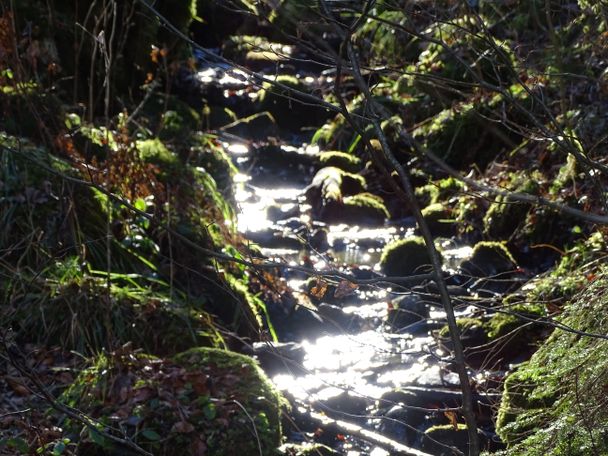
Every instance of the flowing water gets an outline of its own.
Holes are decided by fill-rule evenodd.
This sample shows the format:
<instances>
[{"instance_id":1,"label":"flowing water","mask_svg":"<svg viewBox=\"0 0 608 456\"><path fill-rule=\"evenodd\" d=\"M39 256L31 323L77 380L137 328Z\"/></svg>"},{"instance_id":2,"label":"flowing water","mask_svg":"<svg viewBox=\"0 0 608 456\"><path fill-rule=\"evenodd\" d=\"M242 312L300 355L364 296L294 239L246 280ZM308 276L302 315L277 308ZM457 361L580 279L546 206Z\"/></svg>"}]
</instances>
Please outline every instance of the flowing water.
<instances>
[{"instance_id":1,"label":"flowing water","mask_svg":"<svg viewBox=\"0 0 608 456\"><path fill-rule=\"evenodd\" d=\"M457 375L449 369L448 351L439 345L436 331L444 325L445 314L431 294L416 295L406 288L385 284L337 291L321 279L313 284L307 283L309 274L286 270L285 279L296 300L289 305L269 310L280 339L288 344L257 344L254 351L277 385L291 401L293 425L289 431L289 439L294 442L319 441L348 456L362 455L415 454L423 445L423 431L435 424L452 423L454 414L448 409L461 405ZM235 196L238 207L238 229L249 239L259 245L261 253L268 258L292 266L305 266L321 273L331 270L351 273L360 278L381 278L378 263L382 249L388 241L413 235L414 227L411 221L372 227L349 225L327 225L314 219L304 191L313 178L319 148L306 144L302 138L286 137L269 147L266 141L224 133L223 144L240 171L235 180ZM242 75L208 68L200 74L201 81L214 83L234 105L255 99L255 93ZM430 306L429 317L404 327L389 324L390 311L400 299L420 298ZM470 247L457 245L447 238L443 243L446 269L454 268L471 253ZM471 373L480 388L490 380L491 372L481 370ZM467 316L474 310L463 304L457 312ZM493 401L490 396L480 395L481 401L487 405ZM485 426L491 432L491 422L486 420ZM489 415L489 409L480 412L480 416Z\"/></svg>"}]
</instances>

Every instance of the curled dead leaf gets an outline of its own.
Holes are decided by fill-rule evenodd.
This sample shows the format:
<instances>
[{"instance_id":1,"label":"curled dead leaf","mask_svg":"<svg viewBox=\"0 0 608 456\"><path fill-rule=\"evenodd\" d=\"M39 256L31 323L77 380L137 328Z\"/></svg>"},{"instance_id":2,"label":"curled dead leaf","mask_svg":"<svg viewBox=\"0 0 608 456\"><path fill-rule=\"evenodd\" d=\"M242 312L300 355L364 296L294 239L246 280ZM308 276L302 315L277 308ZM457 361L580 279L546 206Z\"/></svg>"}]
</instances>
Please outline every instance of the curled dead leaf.
<instances>
[{"instance_id":1,"label":"curled dead leaf","mask_svg":"<svg viewBox=\"0 0 608 456\"><path fill-rule=\"evenodd\" d=\"M346 280L342 280L338 285L334 293L334 298L339 298L347 296L353 293L357 288L358 290L358 285L352 282Z\"/></svg>"}]
</instances>

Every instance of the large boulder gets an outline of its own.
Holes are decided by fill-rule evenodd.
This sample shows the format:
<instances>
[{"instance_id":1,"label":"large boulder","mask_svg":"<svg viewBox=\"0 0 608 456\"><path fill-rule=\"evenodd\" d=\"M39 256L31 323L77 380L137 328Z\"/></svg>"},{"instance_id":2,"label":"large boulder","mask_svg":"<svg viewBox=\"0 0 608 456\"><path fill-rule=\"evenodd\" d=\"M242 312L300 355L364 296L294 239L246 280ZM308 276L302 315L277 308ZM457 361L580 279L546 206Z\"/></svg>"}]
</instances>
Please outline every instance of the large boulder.
<instances>
[{"instance_id":1,"label":"large boulder","mask_svg":"<svg viewBox=\"0 0 608 456\"><path fill-rule=\"evenodd\" d=\"M283 399L256 363L249 357L225 350L205 348L194 348L168 359L161 359L125 349L107 356L101 355L92 367L82 372L74 383L60 398L61 402L78 409L95 419L102 419L99 429L109 433L115 432L109 427L122 429L121 438L127 437L146 450L156 455L193 454L252 454L273 455L281 442L280 409ZM64 425L73 441L77 441L82 452L88 454L122 454L122 448L101 434L74 420L67 420Z\"/></svg>"},{"instance_id":2,"label":"large boulder","mask_svg":"<svg viewBox=\"0 0 608 456\"><path fill-rule=\"evenodd\" d=\"M507 248L503 243L482 241L476 244L469 259L464 261L461 265L461 270L467 274L474 277L489 277L504 273L516 271L518 267L513 257Z\"/></svg>"}]
</instances>

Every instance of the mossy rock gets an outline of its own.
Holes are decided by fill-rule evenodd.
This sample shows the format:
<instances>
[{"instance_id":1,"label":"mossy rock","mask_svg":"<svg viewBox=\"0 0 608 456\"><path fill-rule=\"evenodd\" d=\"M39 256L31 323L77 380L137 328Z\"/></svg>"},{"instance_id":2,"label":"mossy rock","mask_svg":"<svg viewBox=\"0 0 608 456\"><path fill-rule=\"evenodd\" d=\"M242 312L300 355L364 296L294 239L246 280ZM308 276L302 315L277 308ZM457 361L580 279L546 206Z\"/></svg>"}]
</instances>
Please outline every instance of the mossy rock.
<instances>
[{"instance_id":1,"label":"mossy rock","mask_svg":"<svg viewBox=\"0 0 608 456\"><path fill-rule=\"evenodd\" d=\"M487 337L486 326L481 318L459 318L455 321L460 331L461 341L464 348L474 348L482 345L486 343L488 339ZM438 334L445 346L451 349L452 347L449 329L446 323L440 330Z\"/></svg>"},{"instance_id":2,"label":"mossy rock","mask_svg":"<svg viewBox=\"0 0 608 456\"><path fill-rule=\"evenodd\" d=\"M515 271L518 267L516 262L504 243L488 241L484 241L476 243L469 259L464 261L460 267L463 272L474 277L490 277L503 273Z\"/></svg>"},{"instance_id":3,"label":"mossy rock","mask_svg":"<svg viewBox=\"0 0 608 456\"><path fill-rule=\"evenodd\" d=\"M321 167L335 167L351 173L356 173L362 169L362 164L361 159L351 154L338 151L324 151L319 154L318 160Z\"/></svg>"},{"instance_id":4,"label":"mossy rock","mask_svg":"<svg viewBox=\"0 0 608 456\"><path fill-rule=\"evenodd\" d=\"M451 424L443 425L436 425L431 427L424 432L421 449L426 453L438 456L451 456L455 452L445 446L456 448L464 454L468 453L469 442L468 437L468 433L466 425L459 423L455 426ZM488 440L481 431L478 431L478 435L482 449L487 449L489 444Z\"/></svg>"},{"instance_id":5,"label":"mossy rock","mask_svg":"<svg viewBox=\"0 0 608 456\"><path fill-rule=\"evenodd\" d=\"M489 207L483 220L484 228L484 234L492 239L505 239L511 236L517 231L525 226L528 214L533 205L512 200L507 196L497 196L494 201ZM522 173L521 175L514 175L507 187L514 192L535 195L539 193L540 189L538 182L541 178L537 175L528 176Z\"/></svg>"},{"instance_id":6,"label":"mossy rock","mask_svg":"<svg viewBox=\"0 0 608 456\"><path fill-rule=\"evenodd\" d=\"M231 37L224 42L222 55L227 58L244 64L254 70L258 70L269 64L275 65L280 62L284 62L288 60L293 50L292 46L281 43L273 42L264 37L252 35L237 35Z\"/></svg>"},{"instance_id":7,"label":"mossy rock","mask_svg":"<svg viewBox=\"0 0 608 456\"><path fill-rule=\"evenodd\" d=\"M361 225L375 225L382 224L390 216L381 197L368 193L360 193L355 195L343 198L342 201L330 201L324 205L321 214L321 219L329 223L345 223Z\"/></svg>"},{"instance_id":8,"label":"mossy rock","mask_svg":"<svg viewBox=\"0 0 608 456\"><path fill-rule=\"evenodd\" d=\"M519 304L521 305L505 306L502 310L506 312L498 312L493 315L486 324L487 333L490 340L494 340L509 336L509 340L505 341L509 351L520 353L529 348L538 341L540 333L545 326L541 323L531 323L529 319L537 319L545 317L544 307L541 305L535 305Z\"/></svg>"},{"instance_id":9,"label":"mossy rock","mask_svg":"<svg viewBox=\"0 0 608 456\"><path fill-rule=\"evenodd\" d=\"M454 234L456 230L455 220L452 219L451 210L440 203L436 203L425 207L422 211L422 215L431 232L435 236L450 236Z\"/></svg>"},{"instance_id":10,"label":"mossy rock","mask_svg":"<svg viewBox=\"0 0 608 456\"><path fill-rule=\"evenodd\" d=\"M167 148L164 142L157 138L139 141L135 144L141 157L146 163L150 163L158 166L161 171L161 174L169 174L179 172L182 167L179 157Z\"/></svg>"},{"instance_id":11,"label":"mossy rock","mask_svg":"<svg viewBox=\"0 0 608 456\"><path fill-rule=\"evenodd\" d=\"M408 238L391 242L384 247L380 261L380 265L382 272L388 276L405 276L415 274L427 273L432 270L430 257L424 241L422 237L413 236Z\"/></svg>"},{"instance_id":12,"label":"mossy rock","mask_svg":"<svg viewBox=\"0 0 608 456\"><path fill-rule=\"evenodd\" d=\"M410 34L398 29L389 23L399 24L405 28L413 26L412 17L405 9L396 11L383 11L378 15L379 19L366 21L359 29L354 36L354 40L358 43L359 47L363 53L367 54L374 59L374 63L379 64L392 64L403 65L403 61L411 61L416 59L420 52L419 41Z\"/></svg>"},{"instance_id":13,"label":"mossy rock","mask_svg":"<svg viewBox=\"0 0 608 456\"><path fill-rule=\"evenodd\" d=\"M507 377L497 421L497 432L509 448L503 454L508 456L523 455L538 456L548 454L579 455L608 453L608 441L604 438L608 430L608 418L603 407L599 406L605 399L605 391L608 386L608 343L602 339L556 329L529 361L521 365ZM560 323L577 331L595 334L605 334L608 330L607 319L597 317L608 312L608 300L606 295L607 271L603 264L596 272L595 279L576 295L559 318Z\"/></svg>"},{"instance_id":14,"label":"mossy rock","mask_svg":"<svg viewBox=\"0 0 608 456\"><path fill-rule=\"evenodd\" d=\"M346 172L336 167L331 166L320 169L313 178L312 182L305 191L306 196L309 202L313 207L313 211L320 213L322 205L326 202L331 201L341 202L344 196L355 195L364 191L366 185L365 178L360 175Z\"/></svg>"},{"instance_id":15,"label":"mossy rock","mask_svg":"<svg viewBox=\"0 0 608 456\"><path fill-rule=\"evenodd\" d=\"M483 169L501 153L509 152L522 141L522 137L503 126L501 122L493 121L496 116L496 112L505 112L510 121L526 124L526 119L519 118L520 112L515 104L520 104L528 108L531 102L527 93L520 88L514 86L510 91L510 96L506 97L501 95L489 96L475 102L463 102L459 104L445 109L433 116L429 122L425 122L413 131L413 136L420 141L430 150L451 165L460 169L467 169L469 165L474 164Z\"/></svg>"},{"instance_id":16,"label":"mossy rock","mask_svg":"<svg viewBox=\"0 0 608 456\"><path fill-rule=\"evenodd\" d=\"M71 387L61 395L60 401L108 424L119 426L126 435L140 446L156 455L197 454L204 450L215 455L250 454L274 455L281 442L280 410L284 400L256 363L249 357L225 350L206 348L193 348L170 359L160 359L123 349L108 356L101 355L94 366L82 372ZM78 422L69 419L62 425L79 444L80 449L90 455L107 455L123 450L101 435L85 428Z\"/></svg>"},{"instance_id":17,"label":"mossy rock","mask_svg":"<svg viewBox=\"0 0 608 456\"><path fill-rule=\"evenodd\" d=\"M457 195L464 190L464 184L453 177L447 178L432 182L421 187L417 187L415 191L416 196L422 207L428 206L439 203L446 203L453 197Z\"/></svg>"},{"instance_id":18,"label":"mossy rock","mask_svg":"<svg viewBox=\"0 0 608 456\"><path fill-rule=\"evenodd\" d=\"M293 76L287 75L279 75L273 81L276 85L268 82L264 83L263 88L259 93L258 98L258 109L262 111L268 111L276 120L278 125L282 128L292 131L296 131L305 126L310 126L317 125L325 120L329 118L330 112L323 108L314 105L311 100L296 92L309 94L311 92L307 84Z\"/></svg>"}]
</instances>

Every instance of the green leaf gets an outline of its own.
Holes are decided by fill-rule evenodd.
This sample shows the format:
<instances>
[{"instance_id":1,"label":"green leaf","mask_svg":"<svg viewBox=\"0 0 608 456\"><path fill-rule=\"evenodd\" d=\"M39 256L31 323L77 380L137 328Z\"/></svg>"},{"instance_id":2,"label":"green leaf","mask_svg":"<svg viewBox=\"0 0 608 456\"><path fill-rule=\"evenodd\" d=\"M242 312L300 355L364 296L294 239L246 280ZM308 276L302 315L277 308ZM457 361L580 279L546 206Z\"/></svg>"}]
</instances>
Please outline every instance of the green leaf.
<instances>
[{"instance_id":1,"label":"green leaf","mask_svg":"<svg viewBox=\"0 0 608 456\"><path fill-rule=\"evenodd\" d=\"M74 113L70 113L66 115L65 122L66 127L69 129L75 128L80 126L81 124L81 120L79 116Z\"/></svg>"},{"instance_id":2,"label":"green leaf","mask_svg":"<svg viewBox=\"0 0 608 456\"><path fill-rule=\"evenodd\" d=\"M133 204L135 208L142 212L146 210L146 203L144 199L142 198L138 198Z\"/></svg>"},{"instance_id":3,"label":"green leaf","mask_svg":"<svg viewBox=\"0 0 608 456\"><path fill-rule=\"evenodd\" d=\"M207 403L203 409L203 413L206 419L208 420L212 420L216 417L217 413L215 405L212 403Z\"/></svg>"},{"instance_id":4,"label":"green leaf","mask_svg":"<svg viewBox=\"0 0 608 456\"><path fill-rule=\"evenodd\" d=\"M148 440L153 441L157 441L161 439L161 436L155 431L151 429L145 429L141 431L141 435Z\"/></svg>"}]
</instances>

